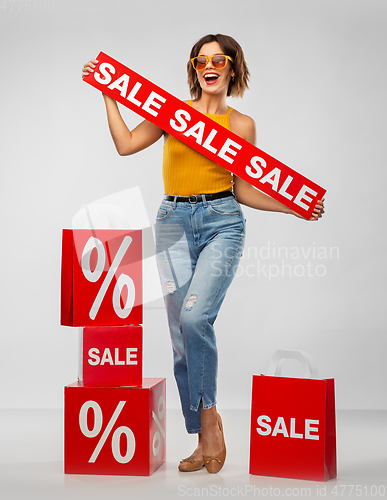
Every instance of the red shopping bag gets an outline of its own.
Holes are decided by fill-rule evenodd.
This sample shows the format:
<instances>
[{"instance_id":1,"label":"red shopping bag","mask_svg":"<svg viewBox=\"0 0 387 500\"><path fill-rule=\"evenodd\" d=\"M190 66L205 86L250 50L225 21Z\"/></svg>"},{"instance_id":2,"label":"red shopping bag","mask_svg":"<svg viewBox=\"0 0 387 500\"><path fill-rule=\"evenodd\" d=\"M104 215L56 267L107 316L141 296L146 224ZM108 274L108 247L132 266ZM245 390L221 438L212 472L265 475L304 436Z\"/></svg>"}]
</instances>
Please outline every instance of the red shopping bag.
<instances>
[{"instance_id":1,"label":"red shopping bag","mask_svg":"<svg viewBox=\"0 0 387 500\"><path fill-rule=\"evenodd\" d=\"M62 241L61 294L61 324L65 326L110 326L142 324L143 314L142 279L142 230L88 229L64 229Z\"/></svg>"},{"instance_id":2,"label":"red shopping bag","mask_svg":"<svg viewBox=\"0 0 387 500\"><path fill-rule=\"evenodd\" d=\"M83 386L88 387L140 386L142 382L143 327L139 325L131 325L127 326L85 327L80 334L79 379Z\"/></svg>"},{"instance_id":3,"label":"red shopping bag","mask_svg":"<svg viewBox=\"0 0 387 500\"><path fill-rule=\"evenodd\" d=\"M250 454L250 474L321 481L328 480L337 477L336 460L335 404L334 379L318 379L313 361L307 353L298 351L277 351L274 355L268 372L274 375L253 375L251 419ZM313 378L293 378L279 376L284 358L298 359L304 365L304 375L308 370Z\"/></svg>"},{"instance_id":4,"label":"red shopping bag","mask_svg":"<svg viewBox=\"0 0 387 500\"><path fill-rule=\"evenodd\" d=\"M140 387L85 387L79 382L67 385L64 390L64 474L85 474L139 476L149 476L166 461L166 414L165 410L166 382L164 378L143 378Z\"/></svg>"}]
</instances>

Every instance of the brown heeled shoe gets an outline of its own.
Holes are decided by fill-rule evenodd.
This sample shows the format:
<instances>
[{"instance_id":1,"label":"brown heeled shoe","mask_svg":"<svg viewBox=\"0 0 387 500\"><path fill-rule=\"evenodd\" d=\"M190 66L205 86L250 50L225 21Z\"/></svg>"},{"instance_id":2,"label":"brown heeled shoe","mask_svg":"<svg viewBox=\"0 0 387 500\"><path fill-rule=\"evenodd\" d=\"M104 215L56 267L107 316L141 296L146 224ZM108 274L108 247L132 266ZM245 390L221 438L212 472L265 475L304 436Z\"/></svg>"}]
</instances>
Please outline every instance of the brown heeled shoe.
<instances>
[{"instance_id":1,"label":"brown heeled shoe","mask_svg":"<svg viewBox=\"0 0 387 500\"><path fill-rule=\"evenodd\" d=\"M187 458L182 460L181 460L178 466L179 471L186 472L190 472L199 470L204 467L204 463L203 458L201 459L196 460L191 458Z\"/></svg>"},{"instance_id":2,"label":"brown heeled shoe","mask_svg":"<svg viewBox=\"0 0 387 500\"><path fill-rule=\"evenodd\" d=\"M218 455L214 456L207 456L203 455L204 464L206 468L209 473L215 473L219 472L222 468L224 464L226 456L226 447L223 432L222 422L221 418L219 414L217 414L218 419L218 423L222 436L222 450Z\"/></svg>"}]
</instances>

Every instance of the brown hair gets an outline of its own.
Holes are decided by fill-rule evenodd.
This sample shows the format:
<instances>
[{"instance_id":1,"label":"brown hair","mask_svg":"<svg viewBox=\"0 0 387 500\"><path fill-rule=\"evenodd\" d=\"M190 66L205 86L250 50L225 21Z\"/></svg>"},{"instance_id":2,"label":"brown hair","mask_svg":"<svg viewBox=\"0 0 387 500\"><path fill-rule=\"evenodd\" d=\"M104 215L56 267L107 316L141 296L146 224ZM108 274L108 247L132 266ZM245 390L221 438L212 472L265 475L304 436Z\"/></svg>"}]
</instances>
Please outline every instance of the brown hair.
<instances>
[{"instance_id":1,"label":"brown hair","mask_svg":"<svg viewBox=\"0 0 387 500\"><path fill-rule=\"evenodd\" d=\"M233 64L230 60L227 64L232 64L235 75L235 77L230 81L227 93L227 96L238 97L242 97L244 92L248 87L248 82L250 74L245 61L243 50L236 40L229 36L220 34L209 34L198 40L191 50L190 59L198 56L203 45L213 42L217 42L221 48L224 55L229 55L233 60ZM197 99L201 98L202 90L198 81L196 73L190 61L188 61L187 65L188 81L190 93L193 99Z\"/></svg>"}]
</instances>

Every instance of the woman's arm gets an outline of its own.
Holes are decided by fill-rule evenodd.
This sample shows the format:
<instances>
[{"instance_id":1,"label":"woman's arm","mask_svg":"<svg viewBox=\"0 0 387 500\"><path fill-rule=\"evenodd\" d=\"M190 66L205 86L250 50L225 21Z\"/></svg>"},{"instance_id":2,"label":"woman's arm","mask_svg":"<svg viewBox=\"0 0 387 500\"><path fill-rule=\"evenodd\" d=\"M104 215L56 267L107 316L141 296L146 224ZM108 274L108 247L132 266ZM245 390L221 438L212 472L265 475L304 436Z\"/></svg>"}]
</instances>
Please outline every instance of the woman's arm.
<instances>
[{"instance_id":1,"label":"woman's arm","mask_svg":"<svg viewBox=\"0 0 387 500\"><path fill-rule=\"evenodd\" d=\"M118 153L122 156L130 155L138 152L148 147L157 141L163 134L163 130L146 120L142 121L137 127L130 131L122 118L116 101L103 93L103 95L106 107L109 128Z\"/></svg>"},{"instance_id":2,"label":"woman's arm","mask_svg":"<svg viewBox=\"0 0 387 500\"><path fill-rule=\"evenodd\" d=\"M235 183L234 186L234 192L237 199L240 203L253 208L266 211L280 212L294 215L301 218L304 218L280 202L263 193L241 178L234 176ZM230 116L230 122L231 130L249 142L255 145L256 135L255 126L255 122L249 117L233 110ZM313 221L321 218L324 212L324 200L318 200L313 213L309 220Z\"/></svg>"},{"instance_id":3,"label":"woman's arm","mask_svg":"<svg viewBox=\"0 0 387 500\"><path fill-rule=\"evenodd\" d=\"M252 208L267 211L280 212L294 215L301 218L306 219L301 216L280 202L263 193L241 178L234 176L235 183L234 186L234 192L238 202ZM324 210L324 200L318 200L313 213L309 220L312 221L317 220L322 217Z\"/></svg>"},{"instance_id":4,"label":"woman's arm","mask_svg":"<svg viewBox=\"0 0 387 500\"><path fill-rule=\"evenodd\" d=\"M123 156L136 153L148 147L157 141L164 134L163 130L146 120L142 122L134 129L131 132L126 125L121 115L116 101L103 93L106 108L109 128L118 153ZM96 60L92 60L85 64L82 70L82 78L94 71L95 65L99 62Z\"/></svg>"}]
</instances>

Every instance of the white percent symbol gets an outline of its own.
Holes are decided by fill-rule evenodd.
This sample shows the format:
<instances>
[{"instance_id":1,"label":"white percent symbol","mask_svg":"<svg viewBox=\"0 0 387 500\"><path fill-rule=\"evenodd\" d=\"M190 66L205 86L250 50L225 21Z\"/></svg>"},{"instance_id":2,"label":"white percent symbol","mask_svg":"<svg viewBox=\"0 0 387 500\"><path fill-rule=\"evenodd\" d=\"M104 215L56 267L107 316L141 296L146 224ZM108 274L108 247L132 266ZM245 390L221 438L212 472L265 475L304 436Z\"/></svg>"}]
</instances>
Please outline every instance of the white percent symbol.
<instances>
[{"instance_id":1,"label":"white percent symbol","mask_svg":"<svg viewBox=\"0 0 387 500\"><path fill-rule=\"evenodd\" d=\"M124 464L128 463L133 457L135 450L135 438L132 430L124 425L116 429L113 434L111 443L113 456L117 462ZM82 434L89 438L94 438L99 434L102 428L103 416L101 408L97 402L93 401L87 401L81 407L79 415L79 423ZM98 443L89 460L89 463L94 463L97 458L121 412L126 401L120 401L101 436ZM127 440L127 449L125 455L121 455L120 444L120 439L124 433ZM92 429L89 429L87 419L89 410L93 410L94 414L94 425Z\"/></svg>"},{"instance_id":2,"label":"white percent symbol","mask_svg":"<svg viewBox=\"0 0 387 500\"><path fill-rule=\"evenodd\" d=\"M96 282L100 278L105 266L106 255L103 243L98 239L94 237L90 237L84 248L81 259L81 265L84 276L90 282ZM116 282L113 293L113 308L118 317L123 318L128 317L133 307L135 298L135 289L133 281L128 275L121 274ZM126 236L123 240L120 246L100 288L89 313L89 317L94 320L101 305L102 301L113 278L122 260L132 241L131 236ZM90 259L93 249L96 249L98 253L97 264L93 272L91 271L90 264ZM128 292L127 299L122 309L120 302L121 292L124 286L127 286Z\"/></svg>"},{"instance_id":3,"label":"white percent symbol","mask_svg":"<svg viewBox=\"0 0 387 500\"><path fill-rule=\"evenodd\" d=\"M164 415L165 407L165 403L163 395L161 395L158 401L157 416L152 410L152 416L165 441L165 432L160 421L161 421ZM153 453L155 457L158 454L161 446L161 441L160 434L157 430L153 438Z\"/></svg>"}]
</instances>

